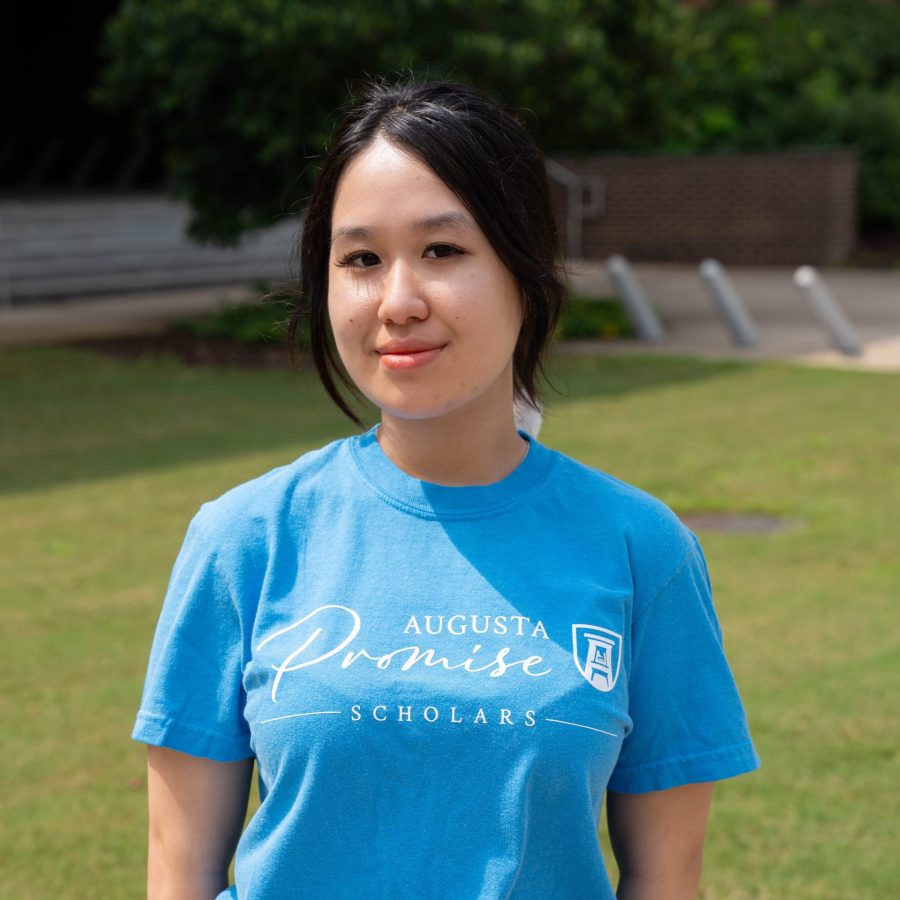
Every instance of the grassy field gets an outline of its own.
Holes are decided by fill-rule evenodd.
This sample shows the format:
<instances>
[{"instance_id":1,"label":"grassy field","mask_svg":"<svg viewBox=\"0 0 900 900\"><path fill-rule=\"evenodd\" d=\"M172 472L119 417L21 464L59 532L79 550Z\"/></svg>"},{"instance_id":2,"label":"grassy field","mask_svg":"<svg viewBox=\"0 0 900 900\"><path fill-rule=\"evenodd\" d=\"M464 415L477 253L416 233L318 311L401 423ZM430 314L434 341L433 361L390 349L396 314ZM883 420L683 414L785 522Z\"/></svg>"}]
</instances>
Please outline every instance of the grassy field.
<instances>
[{"instance_id":1,"label":"grassy field","mask_svg":"<svg viewBox=\"0 0 900 900\"><path fill-rule=\"evenodd\" d=\"M633 358L560 360L551 367L559 394L551 394L543 441L654 493L682 513L713 510L772 513L795 523L781 533L744 535L701 532L729 651L765 767L758 773L719 785L711 822L703 886L704 898L875 898L893 896L900 879L896 798L900 736L896 709L900 580L900 376L633 356ZM281 372L187 368L173 360L119 362L84 351L47 349L0 353L0 612L5 649L0 682L3 815L0 819L0 898L126 898L142 896L145 834L144 748L129 739L159 604L188 519L203 501L349 430L313 385Z\"/></svg>"}]
</instances>

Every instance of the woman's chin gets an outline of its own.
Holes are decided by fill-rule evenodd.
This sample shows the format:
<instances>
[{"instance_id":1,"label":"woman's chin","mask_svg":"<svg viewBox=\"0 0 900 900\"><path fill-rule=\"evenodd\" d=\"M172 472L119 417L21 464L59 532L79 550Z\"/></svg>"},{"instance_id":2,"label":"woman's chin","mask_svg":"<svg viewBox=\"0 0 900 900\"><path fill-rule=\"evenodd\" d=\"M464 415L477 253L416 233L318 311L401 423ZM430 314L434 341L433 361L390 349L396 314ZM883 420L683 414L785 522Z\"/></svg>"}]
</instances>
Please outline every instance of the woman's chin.
<instances>
[{"instance_id":1,"label":"woman's chin","mask_svg":"<svg viewBox=\"0 0 900 900\"><path fill-rule=\"evenodd\" d=\"M452 406L438 406L423 404L386 405L380 405L382 418L386 417L408 422L434 422L444 419L458 419L459 409Z\"/></svg>"},{"instance_id":2,"label":"woman's chin","mask_svg":"<svg viewBox=\"0 0 900 900\"><path fill-rule=\"evenodd\" d=\"M394 385L381 385L382 389L365 392L368 399L381 410L382 416L404 421L437 422L444 419L448 424L461 425L469 421L485 423L507 417L512 421L513 398L512 375L507 379L496 379L484 385L476 383L456 384L445 390L414 390L410 384L401 389Z\"/></svg>"}]
</instances>

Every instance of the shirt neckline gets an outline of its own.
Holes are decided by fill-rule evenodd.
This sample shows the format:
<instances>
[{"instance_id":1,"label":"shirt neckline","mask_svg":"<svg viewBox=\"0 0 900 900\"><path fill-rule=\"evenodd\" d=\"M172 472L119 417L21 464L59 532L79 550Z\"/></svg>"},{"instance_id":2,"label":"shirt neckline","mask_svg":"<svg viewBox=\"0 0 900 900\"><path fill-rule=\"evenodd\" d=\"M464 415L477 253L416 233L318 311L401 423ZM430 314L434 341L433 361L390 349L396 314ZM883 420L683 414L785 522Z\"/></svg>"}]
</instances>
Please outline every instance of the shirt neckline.
<instances>
[{"instance_id":1,"label":"shirt neckline","mask_svg":"<svg viewBox=\"0 0 900 900\"><path fill-rule=\"evenodd\" d=\"M553 459L553 453L525 431L517 431L529 444L524 457L514 470L501 480L487 485L447 486L421 480L409 475L393 463L378 444L376 424L366 432L352 437L349 443L352 456L362 475L382 498L395 507L423 518L479 518L497 514L521 502L544 481Z\"/></svg>"}]
</instances>

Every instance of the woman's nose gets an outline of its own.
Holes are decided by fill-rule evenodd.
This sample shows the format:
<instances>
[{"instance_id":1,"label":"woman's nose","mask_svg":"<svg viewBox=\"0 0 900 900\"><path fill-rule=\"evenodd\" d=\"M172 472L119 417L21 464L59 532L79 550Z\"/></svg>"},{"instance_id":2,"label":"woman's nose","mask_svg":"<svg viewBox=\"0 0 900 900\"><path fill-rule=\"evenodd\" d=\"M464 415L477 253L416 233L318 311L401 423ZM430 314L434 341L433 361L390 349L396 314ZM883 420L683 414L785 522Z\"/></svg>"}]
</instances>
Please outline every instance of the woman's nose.
<instances>
[{"instance_id":1,"label":"woman's nose","mask_svg":"<svg viewBox=\"0 0 900 900\"><path fill-rule=\"evenodd\" d=\"M396 261L389 268L382 283L378 317L384 322L390 322L394 324L404 324L411 320L424 320L428 315L428 305L422 291L422 287L413 268L401 261Z\"/></svg>"}]
</instances>

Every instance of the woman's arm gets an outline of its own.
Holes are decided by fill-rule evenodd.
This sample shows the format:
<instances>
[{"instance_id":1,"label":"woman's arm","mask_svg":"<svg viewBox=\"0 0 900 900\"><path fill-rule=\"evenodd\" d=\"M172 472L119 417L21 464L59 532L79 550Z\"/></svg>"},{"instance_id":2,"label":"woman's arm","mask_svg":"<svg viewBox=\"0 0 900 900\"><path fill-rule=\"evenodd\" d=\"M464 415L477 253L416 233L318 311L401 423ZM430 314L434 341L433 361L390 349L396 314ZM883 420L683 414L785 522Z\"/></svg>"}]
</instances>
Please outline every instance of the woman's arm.
<instances>
[{"instance_id":1,"label":"woman's arm","mask_svg":"<svg viewBox=\"0 0 900 900\"><path fill-rule=\"evenodd\" d=\"M224 763L185 754L166 748L148 746L149 849L148 854L148 900L210 900L227 887L228 867L242 829L247 807L253 759Z\"/></svg>"},{"instance_id":2,"label":"woman's arm","mask_svg":"<svg viewBox=\"0 0 900 900\"><path fill-rule=\"evenodd\" d=\"M611 843L620 871L620 878L617 894L618 900L696 900L699 885L708 814L713 792L713 783L696 783L661 791L638 794L607 793L607 816Z\"/></svg>"}]
</instances>

